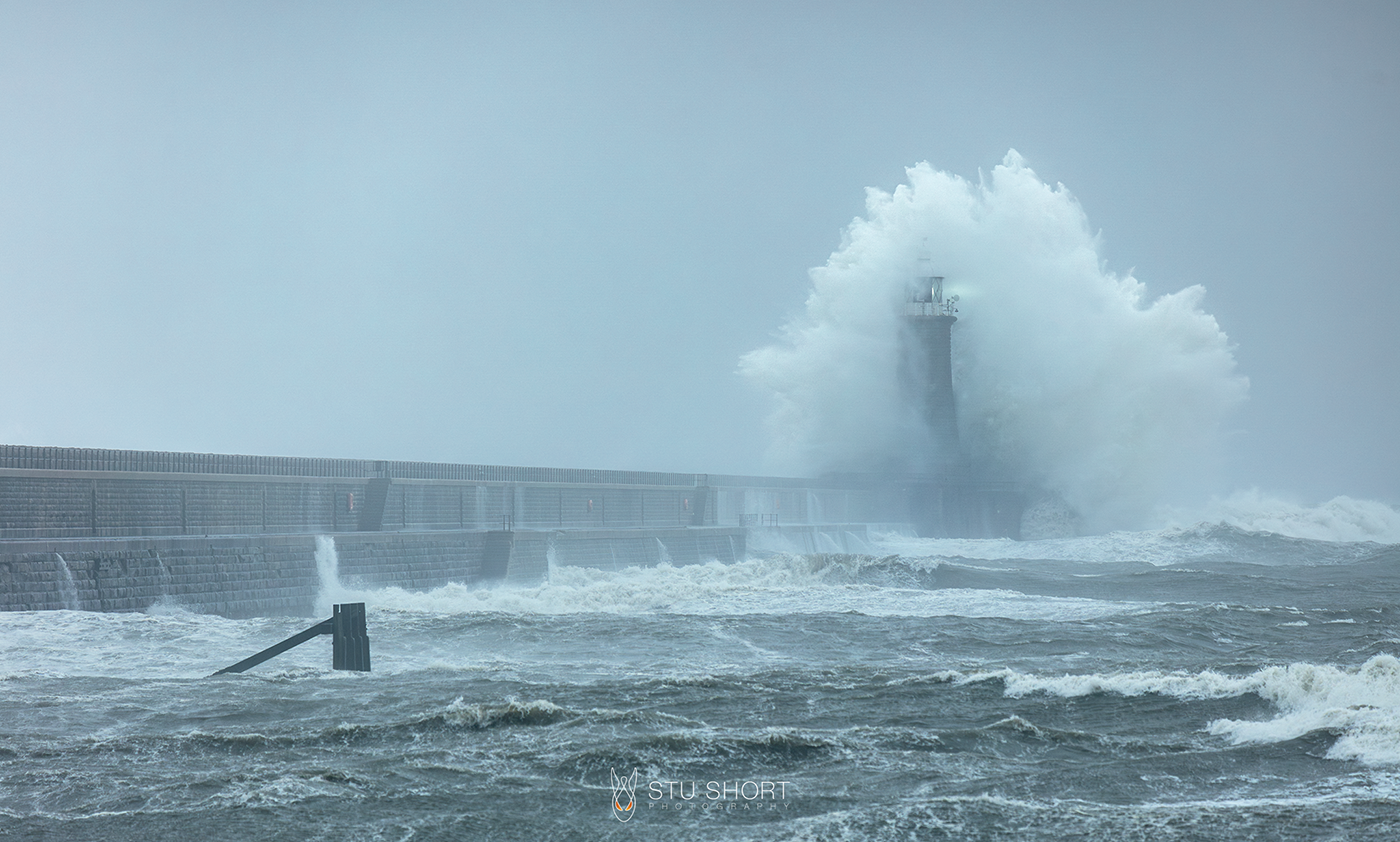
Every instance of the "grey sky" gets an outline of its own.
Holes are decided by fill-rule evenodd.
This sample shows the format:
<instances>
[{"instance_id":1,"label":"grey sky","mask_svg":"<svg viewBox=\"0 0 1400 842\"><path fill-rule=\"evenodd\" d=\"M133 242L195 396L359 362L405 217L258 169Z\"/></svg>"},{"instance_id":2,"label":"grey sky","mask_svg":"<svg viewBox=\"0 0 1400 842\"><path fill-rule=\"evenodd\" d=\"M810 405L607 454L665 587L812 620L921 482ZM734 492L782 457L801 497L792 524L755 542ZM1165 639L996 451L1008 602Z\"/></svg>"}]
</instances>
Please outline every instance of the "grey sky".
<instances>
[{"instance_id":1,"label":"grey sky","mask_svg":"<svg viewBox=\"0 0 1400 842\"><path fill-rule=\"evenodd\" d=\"M826 260L872 185L891 190L917 160L973 178L1015 147L1043 179L1066 184L1102 233L1109 269L1134 272L1155 295L1200 282L1251 383L1251 399L1234 423L1224 489L1250 485L1315 499L1342 493L1400 501L1400 338L1400 253L1400 6L1390 3L1044 4L1040 3L704 4L148 3L37 4L0 2L0 441L20 443L720 472L762 470L764 399L734 373L740 354L764 344L807 294L807 269Z\"/></svg>"}]
</instances>

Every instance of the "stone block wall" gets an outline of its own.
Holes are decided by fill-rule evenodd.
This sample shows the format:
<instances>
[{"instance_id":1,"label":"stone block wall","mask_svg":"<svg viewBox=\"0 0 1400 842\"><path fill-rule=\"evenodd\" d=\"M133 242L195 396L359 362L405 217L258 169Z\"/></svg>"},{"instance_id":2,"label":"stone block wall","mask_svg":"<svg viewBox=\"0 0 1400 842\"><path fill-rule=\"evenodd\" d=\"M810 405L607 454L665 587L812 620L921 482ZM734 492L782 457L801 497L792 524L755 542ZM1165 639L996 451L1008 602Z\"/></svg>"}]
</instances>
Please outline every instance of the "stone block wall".
<instances>
[{"instance_id":1,"label":"stone block wall","mask_svg":"<svg viewBox=\"0 0 1400 842\"><path fill-rule=\"evenodd\" d=\"M308 536L114 539L63 541L6 542L0 546L0 610L37 610L72 609L113 612L144 611L162 600L198 612L235 617L308 613L319 585L314 557L314 540Z\"/></svg>"},{"instance_id":2,"label":"stone block wall","mask_svg":"<svg viewBox=\"0 0 1400 842\"><path fill-rule=\"evenodd\" d=\"M502 578L513 582L538 581L553 563L604 568L742 560L748 529L823 523L913 522L923 535L981 537L1018 534L1020 497L1009 488L953 475L905 481L852 478L821 480L424 463L0 446L0 610L84 609L102 611L141 611L160 600L230 617L310 613L319 585L315 561L315 535L335 534L343 581L416 590ZM488 553L488 532L508 534L506 555ZM811 538L825 546L843 547L846 532ZM385 491L382 519L369 499Z\"/></svg>"},{"instance_id":3,"label":"stone block wall","mask_svg":"<svg viewBox=\"0 0 1400 842\"><path fill-rule=\"evenodd\" d=\"M484 531L466 532L354 533L334 535L341 583L348 586L381 587L396 587L411 591L429 590L452 582L470 584L480 581Z\"/></svg>"},{"instance_id":4,"label":"stone block wall","mask_svg":"<svg viewBox=\"0 0 1400 842\"><path fill-rule=\"evenodd\" d=\"M96 472L20 472L0 469L0 539L197 535L275 534L348 531L357 528L357 510L367 499L368 480L220 475L101 474ZM695 522L697 506L705 506L707 524L716 524L715 492L710 489L595 486L493 484L393 478L389 483L381 531L507 528L681 527Z\"/></svg>"},{"instance_id":5,"label":"stone block wall","mask_svg":"<svg viewBox=\"0 0 1400 842\"><path fill-rule=\"evenodd\" d=\"M82 610L112 612L144 611L161 602L192 611L234 617L281 615L311 616L321 584L315 535L261 535L257 536L102 538L0 542L0 610ZM744 557L744 532L738 529L684 528L679 529L514 531L504 579L513 583L541 582L547 575L550 561L613 569L654 564L665 558L679 564L717 559L732 562ZM483 584L482 564L486 530L334 534L340 584L353 588L397 587L410 591L426 591L452 582L470 585Z\"/></svg>"}]
</instances>

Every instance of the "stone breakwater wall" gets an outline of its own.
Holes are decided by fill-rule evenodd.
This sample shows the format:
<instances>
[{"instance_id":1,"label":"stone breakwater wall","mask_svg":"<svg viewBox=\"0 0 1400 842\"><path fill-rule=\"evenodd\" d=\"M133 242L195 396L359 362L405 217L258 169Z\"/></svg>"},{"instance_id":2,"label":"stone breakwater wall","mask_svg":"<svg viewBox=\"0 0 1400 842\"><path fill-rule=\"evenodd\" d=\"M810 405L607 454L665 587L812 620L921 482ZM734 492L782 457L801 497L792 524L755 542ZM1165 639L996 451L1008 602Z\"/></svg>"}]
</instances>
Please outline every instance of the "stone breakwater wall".
<instances>
[{"instance_id":1,"label":"stone breakwater wall","mask_svg":"<svg viewBox=\"0 0 1400 842\"><path fill-rule=\"evenodd\" d=\"M0 445L0 610L141 611L164 599L192 610L235 616L309 613L320 585L315 559L315 535L334 535L343 581L424 591L450 582L539 581L551 562L614 569L637 565L743 560L750 536L762 535L774 551L849 551L864 544L864 523L911 523L923 536L1016 537L1021 498L1005 485L975 481L966 476L804 479L406 462L103 450Z\"/></svg>"},{"instance_id":2,"label":"stone breakwater wall","mask_svg":"<svg viewBox=\"0 0 1400 842\"><path fill-rule=\"evenodd\" d=\"M0 541L0 610L82 610L112 612L143 611L162 603L192 611L235 617L312 614L324 577L318 568L316 535L261 535ZM421 592L452 583L480 585L490 580L526 584L544 580L551 562L617 569L665 562L679 564L741 560L746 552L743 528L681 528L663 529L538 531L443 531L333 534L339 584L349 588L395 587Z\"/></svg>"},{"instance_id":3,"label":"stone breakwater wall","mask_svg":"<svg viewBox=\"0 0 1400 842\"><path fill-rule=\"evenodd\" d=\"M27 538L264 534L361 531L530 528L585 528L716 525L715 490L710 488L599 484L467 482L453 480L299 477L80 471L22 471L0 468L0 540ZM365 521L368 508L377 505L370 524Z\"/></svg>"},{"instance_id":4,"label":"stone breakwater wall","mask_svg":"<svg viewBox=\"0 0 1400 842\"><path fill-rule=\"evenodd\" d=\"M693 526L761 526L888 522L913 524L922 535L934 537L1016 537L1020 529L1021 495L1008 484L984 481L964 473L915 477L831 477L816 479L411 462L107 450L0 445L0 539L254 534L473 529L580 529Z\"/></svg>"}]
</instances>

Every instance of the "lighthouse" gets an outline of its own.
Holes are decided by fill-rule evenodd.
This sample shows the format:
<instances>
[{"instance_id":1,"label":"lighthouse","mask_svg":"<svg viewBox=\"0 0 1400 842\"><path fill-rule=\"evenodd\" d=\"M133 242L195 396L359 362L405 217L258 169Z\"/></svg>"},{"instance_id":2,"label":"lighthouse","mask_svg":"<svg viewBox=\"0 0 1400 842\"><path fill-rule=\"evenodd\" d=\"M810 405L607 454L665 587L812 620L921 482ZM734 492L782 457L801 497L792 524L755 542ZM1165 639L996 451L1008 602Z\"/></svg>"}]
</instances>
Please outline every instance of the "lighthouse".
<instances>
[{"instance_id":1,"label":"lighthouse","mask_svg":"<svg viewBox=\"0 0 1400 842\"><path fill-rule=\"evenodd\" d=\"M923 441L916 441L910 466L915 473L943 472L959 463L961 458L951 366L951 329L956 320L958 296L944 297L942 276L934 276L928 268L928 258L922 258L920 272L905 303L901 329L901 383L906 403L921 431Z\"/></svg>"}]
</instances>

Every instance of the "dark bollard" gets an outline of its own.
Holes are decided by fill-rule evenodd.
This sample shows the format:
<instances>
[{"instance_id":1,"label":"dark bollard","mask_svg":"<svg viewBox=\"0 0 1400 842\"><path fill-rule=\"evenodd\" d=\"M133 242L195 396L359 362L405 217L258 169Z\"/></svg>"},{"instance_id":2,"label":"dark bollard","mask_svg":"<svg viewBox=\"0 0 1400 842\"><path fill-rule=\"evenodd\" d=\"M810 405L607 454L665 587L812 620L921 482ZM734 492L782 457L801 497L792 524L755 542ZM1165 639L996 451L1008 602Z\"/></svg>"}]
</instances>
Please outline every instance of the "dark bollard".
<instances>
[{"instance_id":1,"label":"dark bollard","mask_svg":"<svg viewBox=\"0 0 1400 842\"><path fill-rule=\"evenodd\" d=\"M370 656L369 643L367 635L364 603L335 605L332 619L333 629L333 668L339 670L370 671Z\"/></svg>"},{"instance_id":2,"label":"dark bollard","mask_svg":"<svg viewBox=\"0 0 1400 842\"><path fill-rule=\"evenodd\" d=\"M332 618L322 621L303 631L279 643L213 674L240 673L317 636L328 634L333 635L333 668L339 670L370 671L370 653L366 625L364 603L334 604Z\"/></svg>"}]
</instances>

